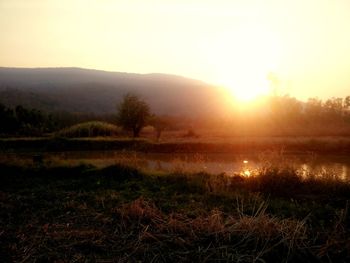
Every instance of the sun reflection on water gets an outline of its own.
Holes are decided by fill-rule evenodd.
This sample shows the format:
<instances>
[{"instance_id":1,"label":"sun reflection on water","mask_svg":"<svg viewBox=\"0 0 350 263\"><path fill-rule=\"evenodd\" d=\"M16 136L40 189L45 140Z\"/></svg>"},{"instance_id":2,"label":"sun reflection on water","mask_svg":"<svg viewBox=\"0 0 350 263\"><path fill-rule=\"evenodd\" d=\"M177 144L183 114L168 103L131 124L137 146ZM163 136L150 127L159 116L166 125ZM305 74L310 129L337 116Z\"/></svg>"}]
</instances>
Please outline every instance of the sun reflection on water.
<instances>
[{"instance_id":1,"label":"sun reflection on water","mask_svg":"<svg viewBox=\"0 0 350 263\"><path fill-rule=\"evenodd\" d=\"M243 175L247 177L251 176L251 172L248 170L244 170L242 173Z\"/></svg>"},{"instance_id":2,"label":"sun reflection on water","mask_svg":"<svg viewBox=\"0 0 350 263\"><path fill-rule=\"evenodd\" d=\"M252 175L251 170L248 166L248 160L243 160L243 165L240 175L246 177L248 177Z\"/></svg>"}]
</instances>

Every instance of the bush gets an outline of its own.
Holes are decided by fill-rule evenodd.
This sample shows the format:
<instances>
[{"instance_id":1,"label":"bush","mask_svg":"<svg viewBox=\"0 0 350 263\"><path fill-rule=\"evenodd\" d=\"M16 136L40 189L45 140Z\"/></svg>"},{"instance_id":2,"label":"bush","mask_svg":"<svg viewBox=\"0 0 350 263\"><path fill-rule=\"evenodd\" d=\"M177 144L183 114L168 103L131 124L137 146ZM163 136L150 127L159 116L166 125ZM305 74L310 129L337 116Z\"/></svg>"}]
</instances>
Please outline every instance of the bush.
<instances>
[{"instance_id":1,"label":"bush","mask_svg":"<svg viewBox=\"0 0 350 263\"><path fill-rule=\"evenodd\" d=\"M58 132L57 135L59 136L72 138L77 137L87 137L108 136L117 136L121 134L121 129L117 126L109 123L97 121L92 121L90 122L82 123L74 125L68 128L66 128Z\"/></svg>"}]
</instances>

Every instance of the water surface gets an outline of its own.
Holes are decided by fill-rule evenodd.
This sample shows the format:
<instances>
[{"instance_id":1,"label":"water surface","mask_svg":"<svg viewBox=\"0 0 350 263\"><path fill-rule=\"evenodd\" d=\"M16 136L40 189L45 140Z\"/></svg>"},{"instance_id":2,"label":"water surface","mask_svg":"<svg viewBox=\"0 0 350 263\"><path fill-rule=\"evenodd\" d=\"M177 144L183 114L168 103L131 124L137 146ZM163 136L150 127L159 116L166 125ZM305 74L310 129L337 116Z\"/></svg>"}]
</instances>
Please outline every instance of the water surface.
<instances>
[{"instance_id":1,"label":"water surface","mask_svg":"<svg viewBox=\"0 0 350 263\"><path fill-rule=\"evenodd\" d=\"M308 176L311 174L319 176L337 177L350 182L350 157L342 155L325 155L303 154L294 155L288 154L265 153L256 155L248 154L229 154L225 153L199 154L183 154L145 153L114 151L70 151L64 152L47 153L43 154L45 162L52 163L60 162L72 164L89 163L99 166L106 166L118 163L122 163L148 170L169 172L180 171L185 171L194 172L203 171L214 174L223 173L228 175L239 174L248 176L258 169L272 163L275 165L288 165L294 167L304 176ZM30 161L34 153L17 154L7 154L7 158L15 157L21 159Z\"/></svg>"}]
</instances>

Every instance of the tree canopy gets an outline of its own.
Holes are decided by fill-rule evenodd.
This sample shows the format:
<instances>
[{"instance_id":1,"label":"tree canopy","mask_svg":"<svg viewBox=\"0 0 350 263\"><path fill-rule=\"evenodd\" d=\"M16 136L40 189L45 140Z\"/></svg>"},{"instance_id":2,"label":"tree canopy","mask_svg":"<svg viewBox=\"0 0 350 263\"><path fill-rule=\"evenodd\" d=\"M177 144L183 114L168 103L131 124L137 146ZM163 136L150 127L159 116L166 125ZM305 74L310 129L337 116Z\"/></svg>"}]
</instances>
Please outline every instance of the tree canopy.
<instances>
[{"instance_id":1,"label":"tree canopy","mask_svg":"<svg viewBox=\"0 0 350 263\"><path fill-rule=\"evenodd\" d=\"M144 101L135 95L131 94L126 94L121 103L118 107L117 119L117 123L121 126L126 130L131 130L134 137L139 137L140 131L146 124L150 115L150 109L148 104Z\"/></svg>"}]
</instances>

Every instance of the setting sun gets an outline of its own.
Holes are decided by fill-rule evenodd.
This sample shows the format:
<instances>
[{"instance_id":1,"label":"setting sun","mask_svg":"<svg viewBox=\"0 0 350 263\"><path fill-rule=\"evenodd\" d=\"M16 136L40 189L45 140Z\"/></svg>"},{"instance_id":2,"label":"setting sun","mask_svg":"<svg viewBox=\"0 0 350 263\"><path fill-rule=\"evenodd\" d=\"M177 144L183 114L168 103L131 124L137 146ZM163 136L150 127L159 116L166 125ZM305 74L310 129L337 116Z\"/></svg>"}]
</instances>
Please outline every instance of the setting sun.
<instances>
[{"instance_id":1,"label":"setting sun","mask_svg":"<svg viewBox=\"0 0 350 263\"><path fill-rule=\"evenodd\" d=\"M202 50L207 53L209 63L213 66L212 71L215 72L215 82L219 83L230 91L237 100L244 101L249 101L261 95L267 95L270 91L268 76L269 72L277 71L279 63L281 50L279 40L272 31L270 31L262 26L254 24L242 24L232 32L223 32L219 34Z\"/></svg>"},{"instance_id":2,"label":"setting sun","mask_svg":"<svg viewBox=\"0 0 350 263\"><path fill-rule=\"evenodd\" d=\"M252 79L254 78L250 79L247 79L242 82L237 81L236 83L233 79L232 84L226 85L225 86L236 100L244 102L251 101L261 96L269 94L270 91L267 80L260 78Z\"/></svg>"}]
</instances>

